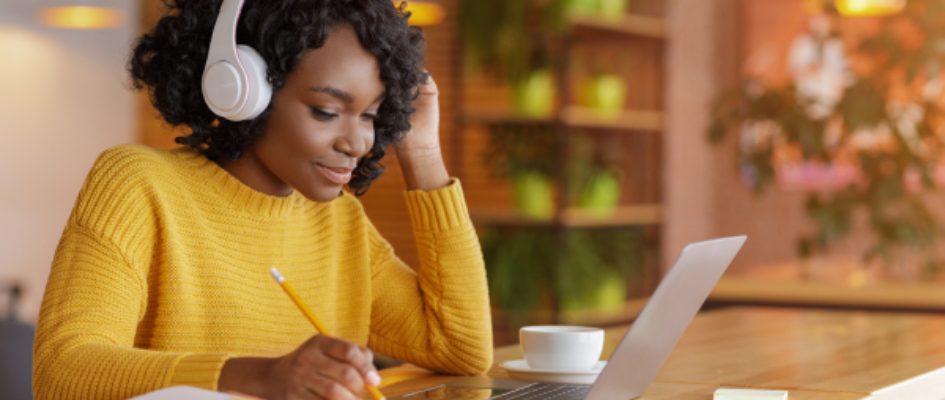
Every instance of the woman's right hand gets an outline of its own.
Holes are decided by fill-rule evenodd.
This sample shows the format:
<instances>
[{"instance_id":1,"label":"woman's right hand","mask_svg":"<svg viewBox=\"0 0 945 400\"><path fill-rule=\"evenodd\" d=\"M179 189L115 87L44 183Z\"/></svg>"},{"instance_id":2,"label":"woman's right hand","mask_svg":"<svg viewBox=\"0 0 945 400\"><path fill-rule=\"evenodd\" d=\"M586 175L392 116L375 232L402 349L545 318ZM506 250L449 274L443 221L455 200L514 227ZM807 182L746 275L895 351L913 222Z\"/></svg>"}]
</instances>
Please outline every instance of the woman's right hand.
<instances>
[{"instance_id":1,"label":"woman's right hand","mask_svg":"<svg viewBox=\"0 0 945 400\"><path fill-rule=\"evenodd\" d=\"M340 339L317 334L289 354L273 359L251 358L235 358L227 360L223 367L218 386L220 391L234 391L272 399L327 399L336 400L359 399L365 392L365 381L377 386L381 382L373 363L373 355L371 351Z\"/></svg>"}]
</instances>

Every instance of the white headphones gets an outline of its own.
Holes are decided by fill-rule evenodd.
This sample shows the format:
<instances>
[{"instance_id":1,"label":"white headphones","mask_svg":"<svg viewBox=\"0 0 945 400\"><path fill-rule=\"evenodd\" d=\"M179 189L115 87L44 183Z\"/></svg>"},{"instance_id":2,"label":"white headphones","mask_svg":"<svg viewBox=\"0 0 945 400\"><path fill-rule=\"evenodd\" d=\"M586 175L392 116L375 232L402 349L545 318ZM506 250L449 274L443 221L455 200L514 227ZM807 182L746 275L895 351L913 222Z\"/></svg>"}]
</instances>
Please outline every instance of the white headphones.
<instances>
[{"instance_id":1,"label":"white headphones","mask_svg":"<svg viewBox=\"0 0 945 400\"><path fill-rule=\"evenodd\" d=\"M220 117L233 121L240 121L254 118L264 111L270 100L272 93L272 88L266 77L266 63L258 52L249 46L236 44L236 27L244 0L223 0L213 31L202 79L202 89L203 97L210 110Z\"/></svg>"}]
</instances>

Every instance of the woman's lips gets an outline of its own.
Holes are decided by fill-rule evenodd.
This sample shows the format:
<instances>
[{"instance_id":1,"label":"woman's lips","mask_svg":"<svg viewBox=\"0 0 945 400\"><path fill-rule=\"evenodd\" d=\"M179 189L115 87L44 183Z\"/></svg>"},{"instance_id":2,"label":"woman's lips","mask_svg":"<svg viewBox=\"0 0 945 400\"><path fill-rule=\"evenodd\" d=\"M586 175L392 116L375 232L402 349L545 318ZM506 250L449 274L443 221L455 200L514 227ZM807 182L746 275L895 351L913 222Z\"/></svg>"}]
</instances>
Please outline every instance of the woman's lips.
<instances>
[{"instance_id":1,"label":"woman's lips","mask_svg":"<svg viewBox=\"0 0 945 400\"><path fill-rule=\"evenodd\" d=\"M316 163L315 165L317 170L331 182L341 185L345 185L351 180L353 169L341 167L331 167Z\"/></svg>"}]
</instances>

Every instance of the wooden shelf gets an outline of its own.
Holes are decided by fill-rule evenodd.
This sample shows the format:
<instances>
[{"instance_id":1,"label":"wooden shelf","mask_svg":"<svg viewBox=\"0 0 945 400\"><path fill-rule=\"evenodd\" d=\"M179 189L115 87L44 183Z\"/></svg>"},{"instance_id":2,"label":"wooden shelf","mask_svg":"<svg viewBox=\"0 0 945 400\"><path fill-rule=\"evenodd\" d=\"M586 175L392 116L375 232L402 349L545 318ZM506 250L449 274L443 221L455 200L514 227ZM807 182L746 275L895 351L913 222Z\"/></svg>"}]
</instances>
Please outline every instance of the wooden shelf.
<instances>
[{"instance_id":1,"label":"wooden shelf","mask_svg":"<svg viewBox=\"0 0 945 400\"><path fill-rule=\"evenodd\" d=\"M574 208L566 209L562 217L564 225L571 227L593 227L614 226L637 225L649 225L661 222L662 216L662 207L658 204L641 204L643 205L621 206L616 208L612 214L604 215L596 215L580 209Z\"/></svg>"},{"instance_id":2,"label":"wooden shelf","mask_svg":"<svg viewBox=\"0 0 945 400\"><path fill-rule=\"evenodd\" d=\"M534 117L517 114L509 110L497 109L492 109L488 110L471 110L463 113L462 118L468 122L492 125L507 124L523 124L546 125L554 124L557 120L551 117Z\"/></svg>"},{"instance_id":3,"label":"wooden shelf","mask_svg":"<svg viewBox=\"0 0 945 400\"><path fill-rule=\"evenodd\" d=\"M568 19L570 25L574 31L587 30L604 31L616 34L636 36L664 40L667 36L667 29L665 20L661 18L634 14L628 14L618 19L609 19L599 16L570 16Z\"/></svg>"},{"instance_id":4,"label":"wooden shelf","mask_svg":"<svg viewBox=\"0 0 945 400\"><path fill-rule=\"evenodd\" d=\"M602 114L592 109L578 106L570 106L562 109L559 117L533 117L518 115L510 111L494 110L478 110L465 113L464 117L467 121L493 125L502 124L520 124L551 125L559 123L572 128L579 128L634 131L636 132L645 131L657 132L663 130L663 112L647 110L625 110L618 115L610 116Z\"/></svg>"},{"instance_id":5,"label":"wooden shelf","mask_svg":"<svg viewBox=\"0 0 945 400\"><path fill-rule=\"evenodd\" d=\"M610 214L602 216L595 215L584 210L573 208L565 209L559 221L549 217L545 219L526 216L515 210L491 210L471 211L472 218L475 222L492 225L523 226L549 226L558 223L566 227L574 228L585 227L613 227L657 224L661 222L662 216L662 207L658 204L642 204L638 205L619 206Z\"/></svg>"},{"instance_id":6,"label":"wooden shelf","mask_svg":"<svg viewBox=\"0 0 945 400\"><path fill-rule=\"evenodd\" d=\"M663 129L663 115L660 111L642 110L624 110L619 115L611 116L603 115L592 109L575 106L569 106L562 109L561 120L568 126L582 128L625 130L646 131L659 131Z\"/></svg>"}]
</instances>

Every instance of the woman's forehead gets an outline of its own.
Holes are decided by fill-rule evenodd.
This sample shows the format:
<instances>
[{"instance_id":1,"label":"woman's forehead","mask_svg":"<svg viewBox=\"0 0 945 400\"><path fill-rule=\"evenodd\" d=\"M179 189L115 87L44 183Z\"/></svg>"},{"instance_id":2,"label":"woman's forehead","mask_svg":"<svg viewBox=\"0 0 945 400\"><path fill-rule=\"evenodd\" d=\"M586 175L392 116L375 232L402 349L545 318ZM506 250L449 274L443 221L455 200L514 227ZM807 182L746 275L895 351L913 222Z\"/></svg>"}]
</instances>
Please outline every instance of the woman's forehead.
<instances>
[{"instance_id":1,"label":"woman's forehead","mask_svg":"<svg viewBox=\"0 0 945 400\"><path fill-rule=\"evenodd\" d=\"M384 89L380 77L380 69L375 56L366 50L361 44L354 30L348 26L340 26L333 29L327 37L322 47L305 51L299 62L287 78L287 85L318 86L328 84L335 86L343 86L345 90L358 90L372 93L354 93L367 96L379 96Z\"/></svg>"}]
</instances>

